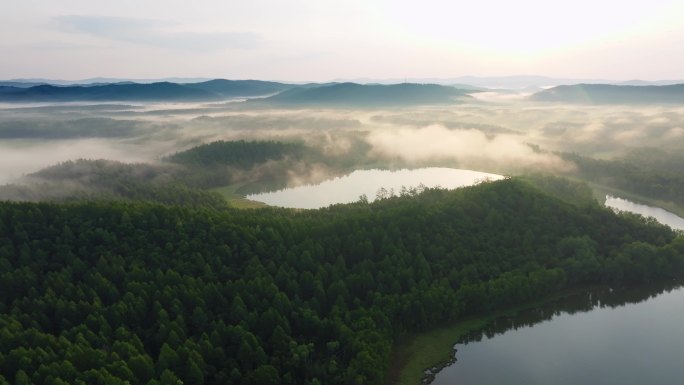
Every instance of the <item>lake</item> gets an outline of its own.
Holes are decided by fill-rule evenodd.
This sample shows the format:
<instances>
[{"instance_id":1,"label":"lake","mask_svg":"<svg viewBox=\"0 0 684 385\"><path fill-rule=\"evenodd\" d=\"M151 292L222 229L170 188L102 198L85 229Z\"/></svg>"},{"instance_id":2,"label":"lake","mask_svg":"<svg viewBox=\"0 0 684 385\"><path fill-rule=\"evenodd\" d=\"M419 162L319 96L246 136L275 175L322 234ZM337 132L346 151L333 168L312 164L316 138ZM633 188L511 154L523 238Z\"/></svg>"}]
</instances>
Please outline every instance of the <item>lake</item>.
<instances>
[{"instance_id":1,"label":"lake","mask_svg":"<svg viewBox=\"0 0 684 385\"><path fill-rule=\"evenodd\" d=\"M455 362L437 373L431 385L544 385L548 384L563 385L591 384L614 385L669 384L681 383L684 376L684 334L680 331L684 322L684 288L671 284L667 286L655 286L618 290L605 289L577 295L537 308L522 312L516 316L498 319L483 330L472 333L464 340L456 344Z\"/></svg>"},{"instance_id":2,"label":"lake","mask_svg":"<svg viewBox=\"0 0 684 385\"><path fill-rule=\"evenodd\" d=\"M460 169L433 167L416 169L386 170L373 169L369 170L357 170L347 175L322 182L316 185L309 185L294 187L272 192L247 195L247 199L265 203L269 205L293 208L314 209L340 203L349 203L359 200L361 195L365 195L369 201L374 200L378 192L382 187L390 193L399 194L402 188L415 188L422 184L426 187L440 187L452 189L471 185L483 180L498 180L505 177L496 174ZM605 205L615 209L653 217L659 221L675 229L684 230L684 219L674 214L660 208L635 203L625 199L607 195Z\"/></svg>"},{"instance_id":3,"label":"lake","mask_svg":"<svg viewBox=\"0 0 684 385\"><path fill-rule=\"evenodd\" d=\"M415 188L422 184L426 187L439 187L451 189L471 185L483 180L496 180L504 178L500 175L469 170L434 167L429 168L392 170L356 170L350 174L323 182L319 184L294 187L273 192L247 195L247 199L266 203L267 205L295 208L312 209L324 207L334 204L358 201L361 195L365 195L369 201L374 200L379 189L383 188L398 195L403 187L408 188Z\"/></svg>"},{"instance_id":4,"label":"lake","mask_svg":"<svg viewBox=\"0 0 684 385\"><path fill-rule=\"evenodd\" d=\"M684 230L684 219L675 214L660 208L632 202L625 199L608 195L606 199L605 205L620 211L626 211L642 215L648 217L653 217L661 223L665 224L675 229Z\"/></svg>"}]
</instances>

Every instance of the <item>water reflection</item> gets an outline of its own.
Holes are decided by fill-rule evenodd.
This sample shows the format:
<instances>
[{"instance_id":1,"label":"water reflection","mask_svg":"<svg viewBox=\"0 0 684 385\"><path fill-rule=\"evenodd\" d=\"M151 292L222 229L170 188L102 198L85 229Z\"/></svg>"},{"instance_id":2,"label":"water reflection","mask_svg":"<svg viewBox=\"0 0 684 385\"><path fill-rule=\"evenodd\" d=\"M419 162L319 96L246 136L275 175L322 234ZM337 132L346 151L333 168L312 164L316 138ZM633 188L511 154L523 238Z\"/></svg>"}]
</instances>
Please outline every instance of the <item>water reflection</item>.
<instances>
[{"instance_id":1,"label":"water reflection","mask_svg":"<svg viewBox=\"0 0 684 385\"><path fill-rule=\"evenodd\" d=\"M514 316L502 317L480 330L470 333L455 345L456 352L454 363L436 374L432 385L474 384L586 384L590 383L611 384L677 383L684 373L680 360L684 353L684 336L679 331L684 318L684 310L681 306L684 296L681 282L618 290L600 289L574 295L544 306L520 312Z\"/></svg>"},{"instance_id":2,"label":"water reflection","mask_svg":"<svg viewBox=\"0 0 684 385\"><path fill-rule=\"evenodd\" d=\"M612 309L630 304L637 304L678 288L682 284L667 283L633 288L623 288L616 290L608 288L596 289L586 293L575 294L541 307L524 310L512 316L498 318L482 330L476 331L469 334L458 343L467 343L480 341L483 337L492 338L499 334L525 327L531 327L541 322L548 321L554 317L563 314L572 315L578 313L587 312L595 309L606 308Z\"/></svg>"}]
</instances>

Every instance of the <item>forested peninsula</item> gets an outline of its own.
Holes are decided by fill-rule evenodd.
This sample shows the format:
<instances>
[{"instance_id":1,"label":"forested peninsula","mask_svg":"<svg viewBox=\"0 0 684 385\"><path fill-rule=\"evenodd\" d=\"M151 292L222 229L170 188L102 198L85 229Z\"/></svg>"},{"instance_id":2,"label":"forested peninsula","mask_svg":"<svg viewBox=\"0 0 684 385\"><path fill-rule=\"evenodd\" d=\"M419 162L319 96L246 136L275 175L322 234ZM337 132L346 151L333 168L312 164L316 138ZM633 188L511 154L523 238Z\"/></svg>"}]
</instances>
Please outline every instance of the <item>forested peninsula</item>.
<instances>
[{"instance_id":1,"label":"forested peninsula","mask_svg":"<svg viewBox=\"0 0 684 385\"><path fill-rule=\"evenodd\" d=\"M473 314L482 314L587 283L614 284L647 282L678 277L684 272L684 239L669 228L637 216L619 215L590 201L570 203L542 192L527 181L514 178L456 190L428 189L421 193L305 211L270 208L251 210L171 206L142 202L0 203L0 384L29 384L377 384L383 383L393 343L406 333L423 330Z\"/></svg>"}]
</instances>

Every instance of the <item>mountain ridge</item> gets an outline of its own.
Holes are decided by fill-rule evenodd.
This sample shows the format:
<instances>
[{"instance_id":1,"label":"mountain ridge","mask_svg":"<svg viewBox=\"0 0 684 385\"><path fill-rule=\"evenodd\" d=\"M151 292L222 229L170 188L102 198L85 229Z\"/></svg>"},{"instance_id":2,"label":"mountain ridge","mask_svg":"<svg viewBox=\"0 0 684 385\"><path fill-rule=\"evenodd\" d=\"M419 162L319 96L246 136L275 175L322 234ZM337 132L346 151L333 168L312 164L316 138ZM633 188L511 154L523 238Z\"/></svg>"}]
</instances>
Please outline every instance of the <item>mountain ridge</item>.
<instances>
[{"instance_id":1,"label":"mountain ridge","mask_svg":"<svg viewBox=\"0 0 684 385\"><path fill-rule=\"evenodd\" d=\"M195 83L181 83L161 82L145 84L125 82L121 83L86 85L71 85L65 86L45 84L35 85L30 87L0 86L0 102L62 102L85 101L217 101L233 98L247 98L260 97L259 102L274 104L303 105L334 105L357 106L380 105L409 105L453 103L469 97L469 93L479 91L471 89L466 90L453 87L433 84L420 84L408 83L387 85L346 83L326 83L292 84L254 80L237 80L215 79L210 81Z\"/></svg>"}]
</instances>

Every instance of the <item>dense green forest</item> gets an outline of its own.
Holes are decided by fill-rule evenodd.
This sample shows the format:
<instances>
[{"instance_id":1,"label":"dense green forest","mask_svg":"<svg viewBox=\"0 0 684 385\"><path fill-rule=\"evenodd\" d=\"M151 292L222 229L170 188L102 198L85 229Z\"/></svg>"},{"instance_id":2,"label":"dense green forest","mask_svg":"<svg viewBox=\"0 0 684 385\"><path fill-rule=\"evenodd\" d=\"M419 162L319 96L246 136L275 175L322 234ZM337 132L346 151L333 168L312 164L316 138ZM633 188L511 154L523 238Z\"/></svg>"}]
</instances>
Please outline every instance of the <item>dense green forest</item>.
<instances>
[{"instance_id":1,"label":"dense green forest","mask_svg":"<svg viewBox=\"0 0 684 385\"><path fill-rule=\"evenodd\" d=\"M510 179L452 191L436 189L379 200L306 211L279 209L239 210L165 206L148 203L0 203L0 384L247 384L380 384L383 380L393 342L407 332L426 329L440 323L534 299L555 291L586 283L635 283L678 277L684 272L684 240L666 227L637 216L618 215L593 203L571 203L545 194L524 180ZM555 190L559 183L548 181L538 183Z\"/></svg>"}]
</instances>

